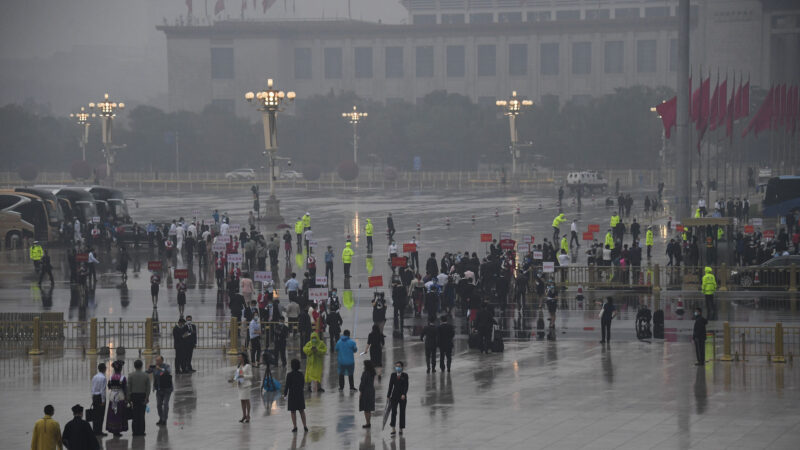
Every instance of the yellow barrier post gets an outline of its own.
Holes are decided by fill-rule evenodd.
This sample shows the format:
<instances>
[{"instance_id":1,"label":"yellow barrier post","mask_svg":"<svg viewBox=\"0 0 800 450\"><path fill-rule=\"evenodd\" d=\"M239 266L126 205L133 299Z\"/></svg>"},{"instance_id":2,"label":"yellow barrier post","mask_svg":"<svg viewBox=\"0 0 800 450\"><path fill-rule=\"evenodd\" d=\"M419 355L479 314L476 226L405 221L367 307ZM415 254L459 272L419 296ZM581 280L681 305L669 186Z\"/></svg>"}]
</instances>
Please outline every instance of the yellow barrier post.
<instances>
[{"instance_id":1,"label":"yellow barrier post","mask_svg":"<svg viewBox=\"0 0 800 450\"><path fill-rule=\"evenodd\" d=\"M783 346L783 331L782 322L777 322L775 328L775 341L774 354L772 357L772 361L778 363L785 363L784 351Z\"/></svg>"},{"instance_id":2,"label":"yellow barrier post","mask_svg":"<svg viewBox=\"0 0 800 450\"><path fill-rule=\"evenodd\" d=\"M29 355L40 355L44 353L41 349L41 328L40 317L36 316L33 320L33 337L32 348L28 351Z\"/></svg>"},{"instance_id":3,"label":"yellow barrier post","mask_svg":"<svg viewBox=\"0 0 800 450\"><path fill-rule=\"evenodd\" d=\"M718 289L720 291L728 291L727 285L728 277L728 273L727 264L723 263L717 271L717 277L720 281L720 285Z\"/></svg>"},{"instance_id":4,"label":"yellow barrier post","mask_svg":"<svg viewBox=\"0 0 800 450\"><path fill-rule=\"evenodd\" d=\"M722 361L732 361L733 359L731 352L731 335L729 322L723 322L723 354L720 359Z\"/></svg>"},{"instance_id":5,"label":"yellow barrier post","mask_svg":"<svg viewBox=\"0 0 800 450\"><path fill-rule=\"evenodd\" d=\"M155 353L154 349L153 328L153 320L151 317L147 317L145 323L145 347L142 351L142 355L149 356L153 355Z\"/></svg>"},{"instance_id":6,"label":"yellow barrier post","mask_svg":"<svg viewBox=\"0 0 800 450\"><path fill-rule=\"evenodd\" d=\"M794 262L790 265L789 276L790 276L789 283L789 292L796 292L797 290L797 266Z\"/></svg>"},{"instance_id":7,"label":"yellow barrier post","mask_svg":"<svg viewBox=\"0 0 800 450\"><path fill-rule=\"evenodd\" d=\"M660 283L660 268L658 264L657 263L654 267L653 276L653 283L652 290L655 291L659 291L661 290Z\"/></svg>"},{"instance_id":8,"label":"yellow barrier post","mask_svg":"<svg viewBox=\"0 0 800 450\"><path fill-rule=\"evenodd\" d=\"M239 322L237 318L233 317L232 316L230 326L230 345L227 354L231 355L235 355L239 353L238 346L239 348Z\"/></svg>"},{"instance_id":9,"label":"yellow barrier post","mask_svg":"<svg viewBox=\"0 0 800 450\"><path fill-rule=\"evenodd\" d=\"M91 318L90 323L89 340L88 347L86 353L89 355L97 355L97 333L98 325L97 318Z\"/></svg>"}]
</instances>

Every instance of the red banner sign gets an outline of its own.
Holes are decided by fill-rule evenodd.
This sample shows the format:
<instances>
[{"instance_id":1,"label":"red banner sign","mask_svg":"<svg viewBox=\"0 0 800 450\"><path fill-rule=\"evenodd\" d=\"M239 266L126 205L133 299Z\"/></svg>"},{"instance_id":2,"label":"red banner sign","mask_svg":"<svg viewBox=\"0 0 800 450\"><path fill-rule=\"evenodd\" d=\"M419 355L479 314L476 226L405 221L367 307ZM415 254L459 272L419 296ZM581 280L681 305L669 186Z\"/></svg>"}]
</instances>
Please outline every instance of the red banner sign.
<instances>
[{"instance_id":1,"label":"red banner sign","mask_svg":"<svg viewBox=\"0 0 800 450\"><path fill-rule=\"evenodd\" d=\"M184 279L188 278L188 270L186 269L174 269L174 278L179 279Z\"/></svg>"},{"instance_id":2,"label":"red banner sign","mask_svg":"<svg viewBox=\"0 0 800 450\"><path fill-rule=\"evenodd\" d=\"M598 232L600 231L600 227L599 224L589 224L588 227L588 231L591 232Z\"/></svg>"},{"instance_id":3,"label":"red banner sign","mask_svg":"<svg viewBox=\"0 0 800 450\"><path fill-rule=\"evenodd\" d=\"M754 233L754 226L752 225L745 225L744 229L745 233L750 234Z\"/></svg>"},{"instance_id":4,"label":"red banner sign","mask_svg":"<svg viewBox=\"0 0 800 450\"><path fill-rule=\"evenodd\" d=\"M75 258L77 262L88 262L88 253L80 253L76 254Z\"/></svg>"},{"instance_id":5,"label":"red banner sign","mask_svg":"<svg viewBox=\"0 0 800 450\"><path fill-rule=\"evenodd\" d=\"M593 234L592 232L583 232L583 240L586 241L591 241L594 239Z\"/></svg>"},{"instance_id":6,"label":"red banner sign","mask_svg":"<svg viewBox=\"0 0 800 450\"><path fill-rule=\"evenodd\" d=\"M368 277L368 286L371 287L379 287L383 286L383 282L381 274L377 276L372 276Z\"/></svg>"},{"instance_id":7,"label":"red banner sign","mask_svg":"<svg viewBox=\"0 0 800 450\"><path fill-rule=\"evenodd\" d=\"M490 233L481 233L480 238L480 242L491 242L492 240L492 234Z\"/></svg>"},{"instance_id":8,"label":"red banner sign","mask_svg":"<svg viewBox=\"0 0 800 450\"><path fill-rule=\"evenodd\" d=\"M407 261L407 257L395 257L391 258L391 263L392 267L402 267L406 266Z\"/></svg>"},{"instance_id":9,"label":"red banner sign","mask_svg":"<svg viewBox=\"0 0 800 450\"><path fill-rule=\"evenodd\" d=\"M764 230L762 234L762 235L764 238L773 239L775 236L775 231L773 230Z\"/></svg>"},{"instance_id":10,"label":"red banner sign","mask_svg":"<svg viewBox=\"0 0 800 450\"><path fill-rule=\"evenodd\" d=\"M408 253L415 252L416 250L416 244L412 243L404 243L403 246L403 251L404 253Z\"/></svg>"},{"instance_id":11,"label":"red banner sign","mask_svg":"<svg viewBox=\"0 0 800 450\"><path fill-rule=\"evenodd\" d=\"M515 248L516 244L515 240L509 239L504 239L500 241L500 248L504 250L512 250Z\"/></svg>"},{"instance_id":12,"label":"red banner sign","mask_svg":"<svg viewBox=\"0 0 800 450\"><path fill-rule=\"evenodd\" d=\"M684 226L682 225L676 225L675 227L676 231L681 232L685 231L684 230Z\"/></svg>"},{"instance_id":13,"label":"red banner sign","mask_svg":"<svg viewBox=\"0 0 800 450\"><path fill-rule=\"evenodd\" d=\"M153 271L158 271L162 270L162 261L148 261L148 270Z\"/></svg>"}]
</instances>

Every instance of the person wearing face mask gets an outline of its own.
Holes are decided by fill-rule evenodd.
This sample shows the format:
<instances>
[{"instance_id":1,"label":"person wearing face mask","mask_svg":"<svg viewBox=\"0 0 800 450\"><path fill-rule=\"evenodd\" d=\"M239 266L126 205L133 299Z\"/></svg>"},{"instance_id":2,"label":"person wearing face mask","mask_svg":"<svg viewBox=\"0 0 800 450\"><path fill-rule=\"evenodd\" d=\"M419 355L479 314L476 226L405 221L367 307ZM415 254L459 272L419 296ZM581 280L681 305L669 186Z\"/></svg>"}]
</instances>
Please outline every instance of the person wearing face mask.
<instances>
[{"instance_id":1,"label":"person wearing face mask","mask_svg":"<svg viewBox=\"0 0 800 450\"><path fill-rule=\"evenodd\" d=\"M398 405L400 410L400 417L399 421L400 433L401 436L405 427L405 413L407 401L407 394L409 386L409 377L403 370L404 365L402 361L395 362L395 372L391 375L388 389L387 398L391 405L391 419L390 424L392 437L397 433L395 428Z\"/></svg>"},{"instance_id":2,"label":"person wearing face mask","mask_svg":"<svg viewBox=\"0 0 800 450\"><path fill-rule=\"evenodd\" d=\"M694 314L694 323L692 339L695 345L697 361L696 365L701 366L705 364L705 349L706 331L707 319L702 316L702 308L696 307Z\"/></svg>"}]
</instances>

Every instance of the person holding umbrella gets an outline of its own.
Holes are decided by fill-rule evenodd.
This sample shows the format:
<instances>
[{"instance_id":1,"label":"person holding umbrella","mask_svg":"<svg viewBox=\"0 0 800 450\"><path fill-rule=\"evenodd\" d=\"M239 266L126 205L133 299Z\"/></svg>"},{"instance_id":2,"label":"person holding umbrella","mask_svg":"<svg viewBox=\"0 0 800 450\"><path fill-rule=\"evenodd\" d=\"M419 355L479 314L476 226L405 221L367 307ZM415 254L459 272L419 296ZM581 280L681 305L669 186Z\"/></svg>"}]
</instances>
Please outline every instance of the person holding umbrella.
<instances>
[{"instance_id":1,"label":"person holding umbrella","mask_svg":"<svg viewBox=\"0 0 800 450\"><path fill-rule=\"evenodd\" d=\"M395 427L398 405L400 410L400 435L402 435L405 427L405 413L407 401L406 395L409 387L409 378L407 374L403 372L404 363L398 360L395 364L395 373L391 374L387 396L388 402L387 406L390 405L391 415L391 434L393 437L396 433ZM384 418L383 426L385 427L386 420L388 415L389 409L387 408Z\"/></svg>"}]
</instances>

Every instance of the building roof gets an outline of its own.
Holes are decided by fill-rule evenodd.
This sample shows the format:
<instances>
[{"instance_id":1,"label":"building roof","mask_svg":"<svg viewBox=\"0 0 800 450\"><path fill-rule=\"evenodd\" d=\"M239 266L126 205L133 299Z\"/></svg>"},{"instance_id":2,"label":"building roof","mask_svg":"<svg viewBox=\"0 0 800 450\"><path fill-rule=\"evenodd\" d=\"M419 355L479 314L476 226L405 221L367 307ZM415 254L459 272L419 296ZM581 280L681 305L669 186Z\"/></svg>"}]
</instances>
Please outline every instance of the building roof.
<instances>
[{"instance_id":1,"label":"building roof","mask_svg":"<svg viewBox=\"0 0 800 450\"><path fill-rule=\"evenodd\" d=\"M634 31L677 30L678 22L675 17L661 17L659 18L634 18L599 20L590 20L471 24L424 24L403 25L345 20L251 21L232 20L228 21L218 21L211 25L158 25L157 29L164 32L169 37L186 37L227 39L252 37L303 38L343 38L404 37L409 36L418 37L435 36L518 35Z\"/></svg>"}]
</instances>

